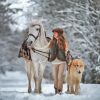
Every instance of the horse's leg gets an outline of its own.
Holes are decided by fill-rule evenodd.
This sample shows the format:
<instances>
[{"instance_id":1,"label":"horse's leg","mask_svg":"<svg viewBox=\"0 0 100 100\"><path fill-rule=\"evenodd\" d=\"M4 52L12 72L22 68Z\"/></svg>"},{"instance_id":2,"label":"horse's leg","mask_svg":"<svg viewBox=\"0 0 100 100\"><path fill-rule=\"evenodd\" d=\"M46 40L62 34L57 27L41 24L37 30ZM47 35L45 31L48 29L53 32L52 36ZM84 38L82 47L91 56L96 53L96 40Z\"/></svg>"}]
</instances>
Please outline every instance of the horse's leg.
<instances>
[{"instance_id":1,"label":"horse's leg","mask_svg":"<svg viewBox=\"0 0 100 100\"><path fill-rule=\"evenodd\" d=\"M35 93L39 93L39 65L40 67L39 63L36 63L35 61L34 66L34 75L35 87L34 91Z\"/></svg>"},{"instance_id":2,"label":"horse's leg","mask_svg":"<svg viewBox=\"0 0 100 100\"><path fill-rule=\"evenodd\" d=\"M39 80L39 93L42 93L41 87L42 79L41 77Z\"/></svg>"},{"instance_id":3,"label":"horse's leg","mask_svg":"<svg viewBox=\"0 0 100 100\"><path fill-rule=\"evenodd\" d=\"M32 91L31 86L31 76L32 78L31 73L31 69L32 65L31 67L31 61L29 61L25 60L25 68L27 73L28 81L28 93L30 93Z\"/></svg>"},{"instance_id":4,"label":"horse's leg","mask_svg":"<svg viewBox=\"0 0 100 100\"><path fill-rule=\"evenodd\" d=\"M46 65L41 63L40 65L39 72L39 93L42 93L41 86L43 76L45 67L45 66Z\"/></svg>"},{"instance_id":5,"label":"horse's leg","mask_svg":"<svg viewBox=\"0 0 100 100\"><path fill-rule=\"evenodd\" d=\"M68 83L67 84L67 89L66 93L69 93L70 91L70 87Z\"/></svg>"}]
</instances>

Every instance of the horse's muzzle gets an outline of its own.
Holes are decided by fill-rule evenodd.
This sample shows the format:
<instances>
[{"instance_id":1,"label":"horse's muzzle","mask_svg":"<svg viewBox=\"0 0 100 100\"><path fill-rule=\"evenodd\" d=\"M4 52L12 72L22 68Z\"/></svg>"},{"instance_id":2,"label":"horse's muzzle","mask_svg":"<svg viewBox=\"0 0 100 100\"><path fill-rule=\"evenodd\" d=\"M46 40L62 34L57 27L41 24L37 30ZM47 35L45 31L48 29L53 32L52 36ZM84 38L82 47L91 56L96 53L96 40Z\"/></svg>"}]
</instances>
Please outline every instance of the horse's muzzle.
<instances>
[{"instance_id":1,"label":"horse's muzzle","mask_svg":"<svg viewBox=\"0 0 100 100\"><path fill-rule=\"evenodd\" d=\"M33 42L31 41L29 42L27 42L27 46L31 46Z\"/></svg>"}]
</instances>

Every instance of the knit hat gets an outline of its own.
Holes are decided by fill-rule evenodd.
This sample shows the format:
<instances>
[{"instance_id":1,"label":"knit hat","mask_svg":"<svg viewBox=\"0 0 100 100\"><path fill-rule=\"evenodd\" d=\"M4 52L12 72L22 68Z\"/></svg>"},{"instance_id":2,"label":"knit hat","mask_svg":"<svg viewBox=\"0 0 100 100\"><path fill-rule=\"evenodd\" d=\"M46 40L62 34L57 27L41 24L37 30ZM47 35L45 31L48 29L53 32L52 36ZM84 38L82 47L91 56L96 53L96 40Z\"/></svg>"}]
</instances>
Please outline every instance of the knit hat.
<instances>
[{"instance_id":1,"label":"knit hat","mask_svg":"<svg viewBox=\"0 0 100 100\"><path fill-rule=\"evenodd\" d=\"M61 28L55 28L51 31L53 32L57 32L59 35L63 34L63 29Z\"/></svg>"}]
</instances>

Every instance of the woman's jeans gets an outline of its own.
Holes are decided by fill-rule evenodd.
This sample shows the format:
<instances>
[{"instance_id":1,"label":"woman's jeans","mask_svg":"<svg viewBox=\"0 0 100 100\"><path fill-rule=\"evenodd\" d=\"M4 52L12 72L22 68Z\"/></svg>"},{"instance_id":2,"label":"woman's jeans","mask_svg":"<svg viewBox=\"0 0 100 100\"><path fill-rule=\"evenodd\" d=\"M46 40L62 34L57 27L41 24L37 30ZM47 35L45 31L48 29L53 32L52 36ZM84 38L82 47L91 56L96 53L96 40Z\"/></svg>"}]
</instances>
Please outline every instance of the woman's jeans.
<instances>
[{"instance_id":1,"label":"woman's jeans","mask_svg":"<svg viewBox=\"0 0 100 100\"><path fill-rule=\"evenodd\" d=\"M63 77L65 63L60 63L62 64L53 64L53 72L54 84L54 88L58 90L58 91L62 91L63 87L63 83L64 75Z\"/></svg>"}]
</instances>

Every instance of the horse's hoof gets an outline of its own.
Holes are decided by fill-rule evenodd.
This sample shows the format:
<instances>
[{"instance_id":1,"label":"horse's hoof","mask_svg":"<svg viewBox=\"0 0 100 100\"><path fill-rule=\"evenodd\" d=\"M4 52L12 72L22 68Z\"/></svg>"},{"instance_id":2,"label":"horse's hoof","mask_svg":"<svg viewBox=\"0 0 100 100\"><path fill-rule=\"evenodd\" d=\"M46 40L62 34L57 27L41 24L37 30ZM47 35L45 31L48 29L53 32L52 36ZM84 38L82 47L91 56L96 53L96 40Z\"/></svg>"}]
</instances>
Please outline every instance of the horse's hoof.
<instances>
[{"instance_id":1,"label":"horse's hoof","mask_svg":"<svg viewBox=\"0 0 100 100\"><path fill-rule=\"evenodd\" d=\"M40 95L42 92L43 91L39 91Z\"/></svg>"},{"instance_id":2,"label":"horse's hoof","mask_svg":"<svg viewBox=\"0 0 100 100\"><path fill-rule=\"evenodd\" d=\"M30 89L28 89L28 93L31 93L33 91Z\"/></svg>"}]
</instances>

